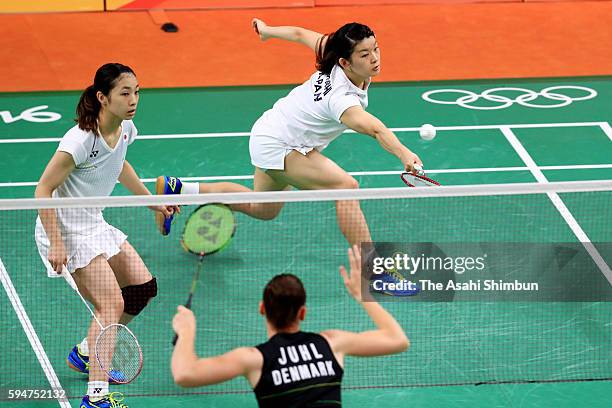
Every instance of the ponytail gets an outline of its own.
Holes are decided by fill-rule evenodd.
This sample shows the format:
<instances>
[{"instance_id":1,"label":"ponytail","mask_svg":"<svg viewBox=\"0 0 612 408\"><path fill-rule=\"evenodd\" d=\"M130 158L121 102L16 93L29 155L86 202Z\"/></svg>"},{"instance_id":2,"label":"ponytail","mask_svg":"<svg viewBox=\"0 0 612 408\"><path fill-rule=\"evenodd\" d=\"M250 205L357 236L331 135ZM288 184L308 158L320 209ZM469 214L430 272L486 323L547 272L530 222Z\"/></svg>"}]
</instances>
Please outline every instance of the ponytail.
<instances>
[{"instance_id":1,"label":"ponytail","mask_svg":"<svg viewBox=\"0 0 612 408\"><path fill-rule=\"evenodd\" d=\"M79 128L87 132L90 131L96 131L99 111L100 111L101 105L97 98L97 92L93 84L82 93L76 109L77 118L75 120L78 124Z\"/></svg>"},{"instance_id":2,"label":"ponytail","mask_svg":"<svg viewBox=\"0 0 612 408\"><path fill-rule=\"evenodd\" d=\"M117 63L109 63L100 67L97 71L95 76L93 85L89 86L82 94L76 109L77 118L75 120L81 130L95 132L98 127L98 117L101 109L101 105L97 97L97 91L108 97L116 82L122 74L130 74L135 76L134 72L130 67Z\"/></svg>"},{"instance_id":3,"label":"ponytail","mask_svg":"<svg viewBox=\"0 0 612 408\"><path fill-rule=\"evenodd\" d=\"M321 38L318 42L316 48L316 66L317 70L325 74L329 75L335 65L339 63L340 57L349 60L354 50L355 46L364 39L376 35L368 26L357 23L346 24L336 31ZM328 37L324 46L325 37Z\"/></svg>"}]
</instances>

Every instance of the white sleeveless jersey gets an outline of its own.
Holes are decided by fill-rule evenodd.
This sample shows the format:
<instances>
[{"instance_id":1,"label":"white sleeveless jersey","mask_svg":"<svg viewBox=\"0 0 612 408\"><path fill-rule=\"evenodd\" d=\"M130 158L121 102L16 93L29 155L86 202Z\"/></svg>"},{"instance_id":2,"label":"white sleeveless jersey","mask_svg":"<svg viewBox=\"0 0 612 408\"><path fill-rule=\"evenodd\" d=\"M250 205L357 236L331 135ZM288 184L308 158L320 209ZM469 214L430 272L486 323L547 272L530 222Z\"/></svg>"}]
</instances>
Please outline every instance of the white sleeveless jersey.
<instances>
[{"instance_id":1,"label":"white sleeveless jersey","mask_svg":"<svg viewBox=\"0 0 612 408\"><path fill-rule=\"evenodd\" d=\"M360 106L366 110L368 103L367 90L360 89L351 82L339 65L336 65L329 76L320 72L315 72L310 79L294 89L285 97L278 100L270 110L266 111L253 127L251 136L268 136L277 139L290 148L314 148L321 150L348 128L339 121L345 110L353 106Z\"/></svg>"}]
</instances>

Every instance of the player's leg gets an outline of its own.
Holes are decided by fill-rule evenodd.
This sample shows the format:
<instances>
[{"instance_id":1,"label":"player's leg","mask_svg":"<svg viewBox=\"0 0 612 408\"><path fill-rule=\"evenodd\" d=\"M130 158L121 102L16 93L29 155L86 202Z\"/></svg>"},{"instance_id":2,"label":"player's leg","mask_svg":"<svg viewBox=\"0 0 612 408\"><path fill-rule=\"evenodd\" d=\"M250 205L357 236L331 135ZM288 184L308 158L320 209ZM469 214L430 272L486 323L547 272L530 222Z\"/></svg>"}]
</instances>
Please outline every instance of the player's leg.
<instances>
[{"instance_id":1,"label":"player's leg","mask_svg":"<svg viewBox=\"0 0 612 408\"><path fill-rule=\"evenodd\" d=\"M164 176L158 177L156 184L156 190L157 194L170 194L225 193L240 193L258 191L282 191L288 187L286 183L280 183L269 176L263 170L256 168L254 175L254 190L243 185L229 182L209 183L182 183L179 178ZM229 205L232 210L241 212L254 218L265 220L273 219L280 211L282 207L282 203L243 203ZM156 222L160 231L163 235L167 235L171 227L172 217L166 220L161 213L156 213Z\"/></svg>"},{"instance_id":2,"label":"player's leg","mask_svg":"<svg viewBox=\"0 0 612 408\"><path fill-rule=\"evenodd\" d=\"M270 170L266 173L279 183L285 183L302 190L323 189L355 189L359 187L358 182L333 161L314 149L305 156L295 150L285 157L285 170ZM372 241L368 226L358 201L338 201L336 204L338 224L347 241L352 245Z\"/></svg>"},{"instance_id":3,"label":"player's leg","mask_svg":"<svg viewBox=\"0 0 612 408\"><path fill-rule=\"evenodd\" d=\"M331 160L316 150L309 152L306 156L294 151L285 158L285 171L271 170L267 173L276 180L292 185L300 189L354 189L359 187L357 181ZM368 226L358 201L337 201L336 206L338 224L347 241L352 245L358 245L362 242L372 242ZM388 270L377 278L388 283L399 283L404 277L395 270ZM382 291L383 293L398 296L406 296L413 295L415 291L400 289ZM375 256L375 253L364 254L364 258L370 256Z\"/></svg>"},{"instance_id":4,"label":"player's leg","mask_svg":"<svg viewBox=\"0 0 612 408\"><path fill-rule=\"evenodd\" d=\"M77 269L73 275L75 281L82 295L94 305L94 312L103 326L119 322L123 312L124 304L119 285L111 268L104 256L98 255L86 267ZM88 392L83 401L84 407L96 406L96 400L104 401L109 398L108 381L108 376L95 361L95 356L88 365L89 375ZM93 356L93 347L101 330L98 324L92 319L88 333L88 344L93 346L91 352Z\"/></svg>"},{"instance_id":5,"label":"player's leg","mask_svg":"<svg viewBox=\"0 0 612 408\"><path fill-rule=\"evenodd\" d=\"M227 182L211 183L199 183L199 193L205 194L208 193L232 193L262 191L280 191L284 190L289 186L285 183L279 183L272 178L263 170L256 168L254 174L254 188L252 189L240 184ZM243 204L233 204L229 206L232 210L241 212L245 214L258 219L269 220L275 218L281 210L283 203L245 203Z\"/></svg>"},{"instance_id":6,"label":"player's leg","mask_svg":"<svg viewBox=\"0 0 612 408\"><path fill-rule=\"evenodd\" d=\"M291 189L291 186L287 183L282 181L278 181L268 174L269 170L265 171L257 167L254 174L254 191L258 192L267 191L282 191ZM274 219L280 212L284 204L283 202L279 202L275 203L249 203L250 209L256 216L256 218L267 220Z\"/></svg>"},{"instance_id":7,"label":"player's leg","mask_svg":"<svg viewBox=\"0 0 612 408\"><path fill-rule=\"evenodd\" d=\"M139 314L157 294L157 284L156 279L152 276L144 262L136 251L127 240L122 243L120 248L120 252L108 259L108 263L112 270L121 289L122 296L124 303L124 309L120 321L121 324L126 324Z\"/></svg>"}]
</instances>

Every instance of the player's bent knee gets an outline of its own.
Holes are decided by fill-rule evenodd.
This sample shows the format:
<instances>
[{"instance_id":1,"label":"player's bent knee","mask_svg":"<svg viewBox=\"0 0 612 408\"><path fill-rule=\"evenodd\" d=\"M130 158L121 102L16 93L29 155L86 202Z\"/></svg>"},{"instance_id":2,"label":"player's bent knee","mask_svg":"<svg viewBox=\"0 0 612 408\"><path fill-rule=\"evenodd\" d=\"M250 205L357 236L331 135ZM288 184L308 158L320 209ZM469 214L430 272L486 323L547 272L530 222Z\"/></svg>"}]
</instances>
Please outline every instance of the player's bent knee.
<instances>
[{"instance_id":1,"label":"player's bent knee","mask_svg":"<svg viewBox=\"0 0 612 408\"><path fill-rule=\"evenodd\" d=\"M256 213L258 219L263 220L271 220L277 217L280 212L282 208L282 204L278 205L275 203L271 203L269 204L257 204L258 206Z\"/></svg>"},{"instance_id":2,"label":"player's bent knee","mask_svg":"<svg viewBox=\"0 0 612 408\"><path fill-rule=\"evenodd\" d=\"M352 177L348 177L343 180L336 188L341 189L357 189L359 188L359 184L357 180L356 179Z\"/></svg>"},{"instance_id":3,"label":"player's bent knee","mask_svg":"<svg viewBox=\"0 0 612 408\"><path fill-rule=\"evenodd\" d=\"M136 316L146 307L150 300L157 295L157 287L156 278L152 278L151 280L143 284L127 286L122 288L122 292L124 303L124 312L131 315Z\"/></svg>"},{"instance_id":4,"label":"player's bent knee","mask_svg":"<svg viewBox=\"0 0 612 408\"><path fill-rule=\"evenodd\" d=\"M116 298L112 300L107 299L102 302L99 306L100 314L114 319L120 317L124 309L124 300L121 298Z\"/></svg>"},{"instance_id":5,"label":"player's bent knee","mask_svg":"<svg viewBox=\"0 0 612 408\"><path fill-rule=\"evenodd\" d=\"M266 221L273 220L278 214L278 212L264 212L260 213L258 218L261 220Z\"/></svg>"},{"instance_id":6,"label":"player's bent knee","mask_svg":"<svg viewBox=\"0 0 612 408\"><path fill-rule=\"evenodd\" d=\"M272 220L276 218L280 212L280 209L275 209L273 210L267 210L263 212L262 217L263 220Z\"/></svg>"}]
</instances>

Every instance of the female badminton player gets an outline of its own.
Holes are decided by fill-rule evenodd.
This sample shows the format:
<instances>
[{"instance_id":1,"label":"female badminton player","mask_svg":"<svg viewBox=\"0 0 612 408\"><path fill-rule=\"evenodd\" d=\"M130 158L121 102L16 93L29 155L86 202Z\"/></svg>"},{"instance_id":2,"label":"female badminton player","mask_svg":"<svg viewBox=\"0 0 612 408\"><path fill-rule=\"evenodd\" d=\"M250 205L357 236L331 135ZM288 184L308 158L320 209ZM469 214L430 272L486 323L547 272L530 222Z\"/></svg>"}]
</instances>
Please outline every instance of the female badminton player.
<instances>
[{"instance_id":1,"label":"female badminton player","mask_svg":"<svg viewBox=\"0 0 612 408\"><path fill-rule=\"evenodd\" d=\"M194 349L196 321L192 311L180 305L173 321L173 327L179 338L172 355L171 368L175 382L184 387L196 387L227 381L239 376L244 376L252 387L260 407L341 407L341 385L345 356L377 356L397 353L407 350L409 342L400 324L376 301L362 302L361 297L361 260L358 247L354 246L349 252L350 274L342 266L340 270L348 293L357 300L372 320L377 329L357 333L340 330L327 330L320 333L308 333L300 330L300 324L306 314L306 294L302 283L296 276L288 274L277 275L266 286L259 307L260 313L265 316L268 336L268 341L254 347L240 347L221 355L205 358L198 358Z\"/></svg>"},{"instance_id":2,"label":"female badminton player","mask_svg":"<svg viewBox=\"0 0 612 408\"><path fill-rule=\"evenodd\" d=\"M378 119L365 111L368 104L368 91L372 77L379 75L381 68L380 48L373 31L363 24L349 23L330 34L325 35L302 28L285 26L273 27L258 19L253 19L253 28L263 41L275 38L303 44L315 52L317 71L304 83L279 100L255 122L250 135L250 156L254 167L254 191L272 191L283 190L291 186L301 189L358 189L358 182L333 161L322 153L323 149L348 128L376 139L383 148L397 157L407 171L415 171L415 165L423 165L418 156L401 144L397 137ZM372 241L369 229L358 201L337 201L336 206L337 221L344 236L350 245ZM247 187L234 183L184 183L174 177L162 176L157 179L157 194L186 194L252 191ZM280 212L283 203L253 203L232 205L233 209L259 219L272 219ZM162 234L167 235L170 230L172 218L156 213L156 221ZM391 271L383 277L391 282L396 282L404 278ZM393 295L411 295L411 291L396 290Z\"/></svg>"},{"instance_id":3,"label":"female badminton player","mask_svg":"<svg viewBox=\"0 0 612 408\"><path fill-rule=\"evenodd\" d=\"M35 193L36 198L66 197L109 196L118 180L135 195L151 194L140 180L133 168L125 159L128 146L134 141L137 131L133 122L139 99L139 85L132 68L116 63L100 66L95 75L94 83L83 92L77 107L77 124L66 133L39 180ZM157 292L157 284L140 257L127 240L127 236L104 220L101 208L79 208L75 209L40 209L35 234L38 250L50 277L60 276L64 268L72 275L81 293L94 305L95 313L104 326L118 322L125 324L140 313ZM125 407L119 393L109 393L109 379L97 363L91 364L89 354L100 331L99 325L93 319L86 338L72 349L66 361L72 369L89 374L88 389L80 407L88 408ZM173 215L174 207L159 206L150 208L166 216Z\"/></svg>"}]
</instances>

